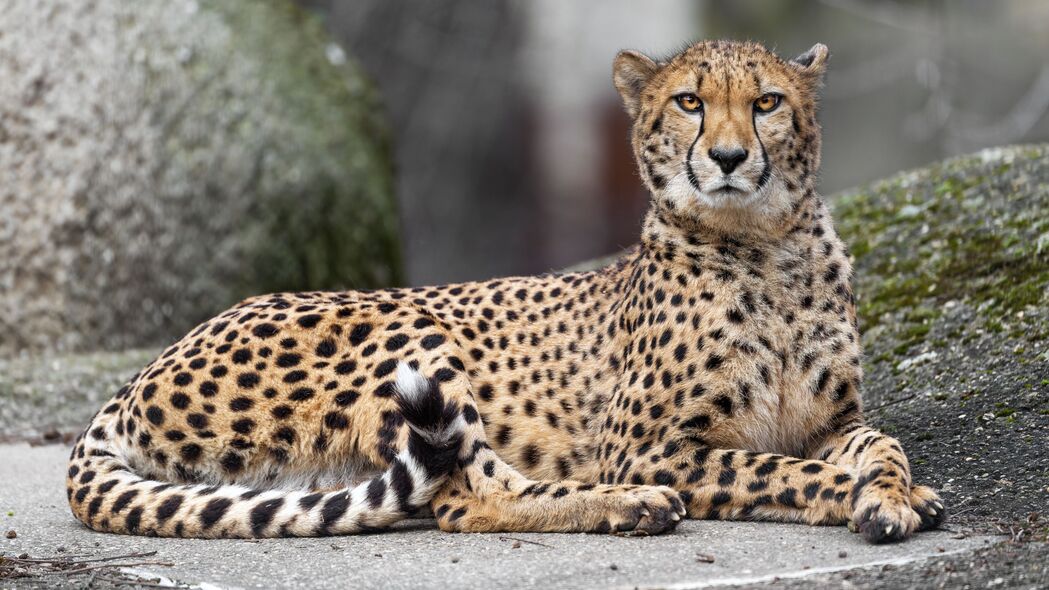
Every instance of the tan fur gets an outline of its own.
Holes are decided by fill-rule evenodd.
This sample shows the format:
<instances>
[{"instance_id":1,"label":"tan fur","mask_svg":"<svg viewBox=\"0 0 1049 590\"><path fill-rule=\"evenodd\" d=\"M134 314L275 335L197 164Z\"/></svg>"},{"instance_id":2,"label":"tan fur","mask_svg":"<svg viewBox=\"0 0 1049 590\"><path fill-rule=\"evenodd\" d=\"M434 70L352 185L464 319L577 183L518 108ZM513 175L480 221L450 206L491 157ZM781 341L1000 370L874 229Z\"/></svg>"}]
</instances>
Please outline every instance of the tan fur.
<instances>
[{"instance_id":1,"label":"tan fur","mask_svg":"<svg viewBox=\"0 0 1049 590\"><path fill-rule=\"evenodd\" d=\"M639 247L610 267L594 272L514 278L439 287L362 292L284 294L251 299L199 327L136 376L96 418L73 451L68 488L74 515L97 530L181 536L264 536L352 532L388 523L427 500L444 531L595 531L649 534L671 530L684 513L693 518L758 518L856 526L871 541L895 540L940 523L944 509L933 490L911 484L907 460L896 441L863 425L859 389L862 375L849 258L813 185L820 162L816 96L828 54L822 45L789 63L753 43L699 42L663 63L628 51L617 57L613 78L634 121L631 145L653 200ZM433 466L415 478L413 502L394 510L405 489L369 504L361 480L393 490L396 467L427 461L426 451L413 454L394 379L410 366L439 397L445 432L462 433L450 473ZM748 155L728 172L710 155L717 149L745 150ZM753 102L769 91L783 96L776 110L755 114ZM216 524L201 524L215 497L231 500ZM684 111L674 97L692 92L704 102L701 114ZM139 491L119 507L117 498L131 488ZM268 497L279 509L257 508ZM321 488L327 496L302 501Z\"/></svg>"}]
</instances>

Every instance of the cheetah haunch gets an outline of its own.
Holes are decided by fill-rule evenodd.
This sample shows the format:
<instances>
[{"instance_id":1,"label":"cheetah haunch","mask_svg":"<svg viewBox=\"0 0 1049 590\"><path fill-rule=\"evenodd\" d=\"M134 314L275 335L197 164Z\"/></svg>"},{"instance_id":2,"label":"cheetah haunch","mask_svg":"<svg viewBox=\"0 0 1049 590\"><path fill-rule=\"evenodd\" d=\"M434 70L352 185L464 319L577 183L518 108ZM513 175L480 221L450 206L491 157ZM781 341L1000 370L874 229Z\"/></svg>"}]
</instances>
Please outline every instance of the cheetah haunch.
<instances>
[{"instance_id":1,"label":"cheetah haunch","mask_svg":"<svg viewBox=\"0 0 1049 590\"><path fill-rule=\"evenodd\" d=\"M653 196L638 248L600 271L514 278L439 287L358 292L277 294L249 299L195 329L140 372L96 415L73 449L66 483L73 514L94 530L131 534L196 537L259 537L342 534L384 527L429 505L443 531L571 531L655 534L672 530L682 517L795 521L817 524L848 524L873 542L901 539L943 520L944 507L932 489L912 484L907 459L896 440L864 425L860 401L861 361L848 254L813 186L821 157L816 99L828 53L821 44L789 62L752 43L704 42L660 63L630 51L615 59L614 81L633 120L632 144L642 178Z\"/></svg>"}]
</instances>

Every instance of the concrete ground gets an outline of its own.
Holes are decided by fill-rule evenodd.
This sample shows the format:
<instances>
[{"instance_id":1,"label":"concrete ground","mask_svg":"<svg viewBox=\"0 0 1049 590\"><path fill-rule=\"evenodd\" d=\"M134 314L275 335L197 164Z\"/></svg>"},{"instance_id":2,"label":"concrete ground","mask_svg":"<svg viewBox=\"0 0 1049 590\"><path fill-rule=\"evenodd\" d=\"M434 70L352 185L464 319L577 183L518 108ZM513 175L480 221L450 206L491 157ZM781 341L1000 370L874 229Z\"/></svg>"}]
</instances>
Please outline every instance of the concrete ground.
<instances>
[{"instance_id":1,"label":"concrete ground","mask_svg":"<svg viewBox=\"0 0 1049 590\"><path fill-rule=\"evenodd\" d=\"M150 585L175 583L206 588L527 588L699 588L811 581L821 586L840 587L843 579L892 571L914 571L939 561L967 558L1000 543L1003 538L946 531L923 533L901 544L871 546L843 527L813 527L786 524L688 521L671 534L647 539L573 534L445 534L429 520L409 520L388 533L347 537L260 540L192 540L127 537L89 532L71 517L64 495L65 446L0 445L0 555L5 557L106 556L155 551L155 556L113 562L152 561L122 574L117 570L97 570L95 577L57 573L18 579L0 577L0 587L81 587L104 588L137 584Z\"/></svg>"}]
</instances>

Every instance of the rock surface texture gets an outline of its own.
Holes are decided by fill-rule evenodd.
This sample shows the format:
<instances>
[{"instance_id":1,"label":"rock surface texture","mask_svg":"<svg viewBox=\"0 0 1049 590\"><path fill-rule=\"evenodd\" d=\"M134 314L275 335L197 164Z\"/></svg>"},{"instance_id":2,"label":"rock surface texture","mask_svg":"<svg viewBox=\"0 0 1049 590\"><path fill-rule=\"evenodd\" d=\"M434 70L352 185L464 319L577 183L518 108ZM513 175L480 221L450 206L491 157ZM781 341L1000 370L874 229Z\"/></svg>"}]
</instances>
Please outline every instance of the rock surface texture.
<instances>
[{"instance_id":1,"label":"rock surface texture","mask_svg":"<svg viewBox=\"0 0 1049 590\"><path fill-rule=\"evenodd\" d=\"M1049 533L1049 338L1049 145L993 148L904 174L838 196L835 200L836 223L856 258L855 281L867 372L864 394L868 419L900 439L909 456L916 481L939 488L956 523L987 524L996 518L1045 536ZM1026 521L1032 512L1040 515L1033 524Z\"/></svg>"},{"instance_id":2,"label":"rock surface texture","mask_svg":"<svg viewBox=\"0 0 1049 590\"><path fill-rule=\"evenodd\" d=\"M238 0L0 0L0 267L0 357L26 350L97 350L161 344L246 295L275 290L383 286L401 280L397 217L386 137L374 91L342 51L325 39L318 24L287 2Z\"/></svg>"}]
</instances>

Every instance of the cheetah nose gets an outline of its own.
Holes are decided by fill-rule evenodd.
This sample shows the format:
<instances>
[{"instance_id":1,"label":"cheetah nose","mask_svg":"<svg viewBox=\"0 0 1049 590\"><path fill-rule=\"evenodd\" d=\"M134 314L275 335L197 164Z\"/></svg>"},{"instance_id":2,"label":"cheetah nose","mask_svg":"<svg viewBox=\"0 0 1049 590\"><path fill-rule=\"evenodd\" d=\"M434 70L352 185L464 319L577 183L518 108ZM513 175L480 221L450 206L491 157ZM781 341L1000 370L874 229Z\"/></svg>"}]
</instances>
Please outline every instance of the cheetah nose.
<instances>
[{"instance_id":1,"label":"cheetah nose","mask_svg":"<svg viewBox=\"0 0 1049 590\"><path fill-rule=\"evenodd\" d=\"M746 160L749 152L739 147L728 148L718 147L714 147L709 150L708 154L711 159L716 162L724 174L729 174L738 167L739 164Z\"/></svg>"}]
</instances>

